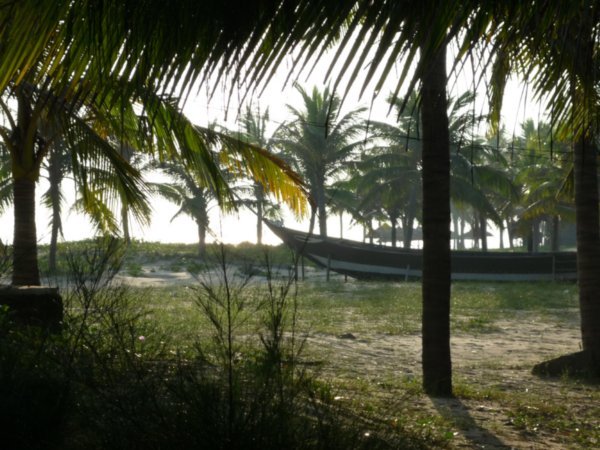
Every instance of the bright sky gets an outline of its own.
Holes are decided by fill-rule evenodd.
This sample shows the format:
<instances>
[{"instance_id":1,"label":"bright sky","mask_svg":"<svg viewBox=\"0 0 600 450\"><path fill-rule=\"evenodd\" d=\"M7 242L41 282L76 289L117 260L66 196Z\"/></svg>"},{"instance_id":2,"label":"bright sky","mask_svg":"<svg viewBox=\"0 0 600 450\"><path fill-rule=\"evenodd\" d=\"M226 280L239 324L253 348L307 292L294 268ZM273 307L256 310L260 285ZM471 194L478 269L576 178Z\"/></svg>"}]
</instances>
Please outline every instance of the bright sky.
<instances>
[{"instance_id":1,"label":"bright sky","mask_svg":"<svg viewBox=\"0 0 600 450\"><path fill-rule=\"evenodd\" d=\"M152 202L153 216L151 225L143 228L137 224L132 224L132 234L135 239L149 241L197 243L197 230L193 220L182 215L171 221L179 207L156 197ZM227 114L225 89L218 88L215 95L209 100L205 88L192 93L183 111L195 123L205 125L215 120L233 130L237 129L236 116L239 104L235 95L231 100ZM290 83L284 87L287 70L283 69L271 82L260 98L249 99L253 108L260 108L261 112L269 108L272 131L281 123L289 118L285 104L301 107L301 97ZM215 205L210 212L211 227L213 234L208 237L209 241L218 240L228 243L256 242L256 220L253 214L244 210L223 217ZM523 87L513 79L507 88L503 112L503 120L509 133L519 134L518 123L529 117L537 119L539 109L528 101L526 107L524 102ZM69 210L69 199L74 198L74 187L68 181L64 187L67 199L63 221L65 241L78 240L93 236L94 231L87 219L81 215ZM391 77L390 82L375 101L371 113L371 120L394 122L395 118L387 115L388 107L385 99L397 77ZM42 244L50 241L49 221L50 213L38 201L37 221L38 238ZM324 60L309 78L299 76L298 82L309 91L314 84L323 89L325 67L328 62ZM12 208L0 216L0 238L4 242L11 242L13 229L12 220ZM370 94L366 94L362 99L358 99L358 86L348 96L344 105L345 111L360 106L369 106ZM468 76L461 76L456 83L448 83L455 88L450 94L454 96L474 87ZM362 228L350 226L349 219L345 220L344 238L362 240ZM330 217L327 230L334 236L339 235L339 217ZM289 213L285 219L286 226L306 230L308 221L299 224ZM281 242L265 227L263 239L264 243L275 244ZM47 187L42 181L37 189L38 197ZM481 108L485 101L484 95L479 95L477 109Z\"/></svg>"}]
</instances>

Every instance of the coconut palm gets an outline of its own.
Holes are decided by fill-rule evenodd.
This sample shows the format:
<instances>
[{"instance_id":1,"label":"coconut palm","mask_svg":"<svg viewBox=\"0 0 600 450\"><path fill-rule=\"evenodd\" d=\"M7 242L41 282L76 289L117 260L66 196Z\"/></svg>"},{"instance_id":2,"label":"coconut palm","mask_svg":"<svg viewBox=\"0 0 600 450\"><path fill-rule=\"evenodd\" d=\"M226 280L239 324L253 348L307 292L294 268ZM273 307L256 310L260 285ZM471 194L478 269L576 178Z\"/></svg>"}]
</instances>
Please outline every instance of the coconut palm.
<instances>
[{"instance_id":1,"label":"coconut palm","mask_svg":"<svg viewBox=\"0 0 600 450\"><path fill-rule=\"evenodd\" d=\"M60 0L43 4L28 1L11 3L0 9L2 69L0 91L16 99L2 104L4 116L11 116L13 104L17 112L2 133L2 138L11 155L15 213L14 261L13 284L39 284L35 222L34 192L42 161L49 151L51 140L39 138L38 119L41 115L55 115L60 118L69 138L73 157L78 164L75 176L82 180L89 175L83 168L89 160L113 165L118 183L106 178L87 183L86 195L124 193L128 206L134 215L142 212L143 196L140 174L115 152L120 143L83 138L81 134L87 125L80 123L81 115L90 108L103 125L98 131L105 132L110 128L119 141L131 139L136 149L148 152L159 158L180 158L223 198L228 196L227 186L206 150L210 142L220 141L227 149L223 157L226 163L236 166L237 171L251 174L291 203L292 209L304 208L295 178L277 159L251 146L231 146L232 140L193 126L179 114L177 105L169 95L176 77L183 77L187 86L229 59L244 54L243 44L276 25L267 17L277 14L276 6L257 9L249 4L243 20L231 17L229 9L217 2L196 6L179 2L167 8L159 1L155 5L117 1L93 2ZM135 127L122 127L126 122L123 106L135 101L141 104L142 117L135 118ZM177 18L177 26L157 22L148 28L159 17L168 21ZM171 40L158 37L159 30L170 31ZM101 183L107 183L108 189L100 189ZM212 14L205 14L207 5ZM251 16L257 20L247 22ZM109 137L98 132L99 137Z\"/></svg>"},{"instance_id":2,"label":"coconut palm","mask_svg":"<svg viewBox=\"0 0 600 450\"><path fill-rule=\"evenodd\" d=\"M243 194L242 191L248 191L246 195L242 195L241 204L250 207L256 215L256 240L258 245L262 245L263 229L263 221L265 218L274 219L279 219L281 215L281 210L278 204L274 203L270 198L267 191L260 182L253 181L249 189L239 185L235 187L236 191ZM269 123L269 112L268 108L263 114L259 110L255 113L248 106L245 112L240 119L240 123L242 132L228 132L233 136L243 141L269 151L273 151L273 138L267 136L267 127Z\"/></svg>"},{"instance_id":3,"label":"coconut palm","mask_svg":"<svg viewBox=\"0 0 600 450\"><path fill-rule=\"evenodd\" d=\"M530 119L521 124L522 135L518 142L520 149L514 163L517 168L516 178L518 183L524 191L520 204L521 208L519 222L527 238L530 250L536 250L539 243L540 226L544 221L548 225L552 250L558 252L558 229L560 217L574 219L572 158L569 147L566 143L552 137L554 132L547 123L541 122L536 125ZM553 149L551 153L550 146L551 140Z\"/></svg>"},{"instance_id":4,"label":"coconut palm","mask_svg":"<svg viewBox=\"0 0 600 450\"><path fill-rule=\"evenodd\" d=\"M516 70L532 80L535 95L547 97L551 106L552 124L562 125L565 137L572 136L574 143L573 150L577 240L579 298L581 318L583 357L594 371L600 373L600 303L596 294L600 289L600 216L598 202L597 146L598 126L598 91L597 52L599 43L597 30L600 5L596 2L571 2L567 4L545 1L533 8L515 3L496 5L493 15L501 19L496 21L496 39L499 57L496 69L499 91L504 87L502 81L511 70Z\"/></svg>"},{"instance_id":5,"label":"coconut palm","mask_svg":"<svg viewBox=\"0 0 600 450\"><path fill-rule=\"evenodd\" d=\"M316 205L320 233L323 237L327 235L327 218L326 209L327 205L326 186L331 179L343 169L343 164L363 143L358 139L363 128L359 117L365 108L359 108L349 112L338 118L341 104L340 98L327 88L321 93L315 86L309 95L300 85L296 85L297 91L301 94L303 101L302 110L287 104L288 109L293 117L292 121L281 126L277 131L276 142L297 172L303 176L309 186L310 194Z\"/></svg>"},{"instance_id":6,"label":"coconut palm","mask_svg":"<svg viewBox=\"0 0 600 450\"><path fill-rule=\"evenodd\" d=\"M198 255L203 258L206 253L206 237L207 233L210 229L209 224L209 210L212 202L217 199L216 193L208 188L199 183L195 176L187 170L183 165L174 163L164 163L159 165L160 170L167 175L168 175L171 181L164 183L151 183L152 191L180 207L171 220L172 221L181 215L186 215L193 219L196 224L198 235Z\"/></svg>"}]
</instances>

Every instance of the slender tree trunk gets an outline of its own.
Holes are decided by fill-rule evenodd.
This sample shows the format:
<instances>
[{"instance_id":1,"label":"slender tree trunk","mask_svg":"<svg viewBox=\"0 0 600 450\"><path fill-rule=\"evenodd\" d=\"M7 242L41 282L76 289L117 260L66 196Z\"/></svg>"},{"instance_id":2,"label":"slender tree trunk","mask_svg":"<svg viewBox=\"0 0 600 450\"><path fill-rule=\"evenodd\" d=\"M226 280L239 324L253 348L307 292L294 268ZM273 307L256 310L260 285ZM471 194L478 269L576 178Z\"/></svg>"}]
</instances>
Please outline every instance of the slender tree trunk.
<instances>
[{"instance_id":1,"label":"slender tree trunk","mask_svg":"<svg viewBox=\"0 0 600 450\"><path fill-rule=\"evenodd\" d=\"M397 218L392 216L390 216L391 228L391 237L392 246L394 249L397 245Z\"/></svg>"},{"instance_id":2,"label":"slender tree trunk","mask_svg":"<svg viewBox=\"0 0 600 450\"><path fill-rule=\"evenodd\" d=\"M551 252L558 252L560 248L559 236L560 228L560 217L557 215L553 215L552 218L551 242Z\"/></svg>"},{"instance_id":3,"label":"slender tree trunk","mask_svg":"<svg viewBox=\"0 0 600 450\"><path fill-rule=\"evenodd\" d=\"M502 221L499 227L499 245L500 249L504 249L504 238L503 240L504 226Z\"/></svg>"},{"instance_id":4,"label":"slender tree trunk","mask_svg":"<svg viewBox=\"0 0 600 450\"><path fill-rule=\"evenodd\" d=\"M444 45L431 60L425 73L422 78L422 114L423 144L422 169L423 191L423 233L424 237L422 294L423 298L422 350L423 384L426 394L437 396L452 396L452 371L450 347L450 291L451 287L450 232L450 155L447 109L446 82L446 49Z\"/></svg>"},{"instance_id":5,"label":"slender tree trunk","mask_svg":"<svg viewBox=\"0 0 600 450\"><path fill-rule=\"evenodd\" d=\"M340 211L339 216L340 234L340 238L343 239L343 228L344 230L343 221L343 211Z\"/></svg>"},{"instance_id":6,"label":"slender tree trunk","mask_svg":"<svg viewBox=\"0 0 600 450\"><path fill-rule=\"evenodd\" d=\"M577 242L579 298L583 350L589 353L596 367L600 369L600 295L600 230L600 225L598 202L597 151L592 139L584 136L576 144L574 150L574 162Z\"/></svg>"},{"instance_id":7,"label":"slender tree trunk","mask_svg":"<svg viewBox=\"0 0 600 450\"><path fill-rule=\"evenodd\" d=\"M57 254L58 236L62 227L61 218L61 199L60 190L63 176L60 164L59 148L53 148L49 162L48 173L50 196L52 208L51 237L49 248L49 272L55 275L57 268Z\"/></svg>"},{"instance_id":8,"label":"slender tree trunk","mask_svg":"<svg viewBox=\"0 0 600 450\"><path fill-rule=\"evenodd\" d=\"M49 249L49 271L51 274L55 274L57 269L57 253L58 237L60 229L60 211L57 211L57 206L53 203L52 221L51 230L51 239Z\"/></svg>"},{"instance_id":9,"label":"slender tree trunk","mask_svg":"<svg viewBox=\"0 0 600 450\"><path fill-rule=\"evenodd\" d=\"M30 285L40 285L40 279L37 255L37 238L35 218L35 182L26 177L13 180L14 206L14 226L13 249L13 265L12 284L17 286Z\"/></svg>"},{"instance_id":10,"label":"slender tree trunk","mask_svg":"<svg viewBox=\"0 0 600 450\"><path fill-rule=\"evenodd\" d=\"M198 244L199 242L198 253L199 257L203 258L205 256L206 252L206 224L202 221L197 221L198 237Z\"/></svg>"},{"instance_id":11,"label":"slender tree trunk","mask_svg":"<svg viewBox=\"0 0 600 450\"><path fill-rule=\"evenodd\" d=\"M481 243L481 247L482 251L487 252L488 248L487 235L487 223L486 219L482 214L480 217L480 225Z\"/></svg>"},{"instance_id":12,"label":"slender tree trunk","mask_svg":"<svg viewBox=\"0 0 600 450\"><path fill-rule=\"evenodd\" d=\"M527 252L529 253L533 253L534 249L533 240L534 240L533 233L533 224L530 224L529 228L528 226L528 231L526 240Z\"/></svg>"},{"instance_id":13,"label":"slender tree trunk","mask_svg":"<svg viewBox=\"0 0 600 450\"><path fill-rule=\"evenodd\" d=\"M458 250L459 232L458 215L456 214L451 214L452 224L453 222L454 240L454 248Z\"/></svg>"},{"instance_id":14,"label":"slender tree trunk","mask_svg":"<svg viewBox=\"0 0 600 450\"><path fill-rule=\"evenodd\" d=\"M411 248L412 244L413 232L414 228L413 228L418 206L417 203L417 187L413 185L410 193L409 204L407 209L406 220L406 224L404 227L404 248Z\"/></svg>"},{"instance_id":15,"label":"slender tree trunk","mask_svg":"<svg viewBox=\"0 0 600 450\"><path fill-rule=\"evenodd\" d=\"M326 206L325 193L323 187L319 187L317 193L317 197L318 215L320 235L325 237L327 234L327 223Z\"/></svg>"},{"instance_id":16,"label":"slender tree trunk","mask_svg":"<svg viewBox=\"0 0 600 450\"><path fill-rule=\"evenodd\" d=\"M472 247L474 249L479 249L480 247L480 231L479 222L475 216L471 224L472 234L472 242L473 240Z\"/></svg>"},{"instance_id":17,"label":"slender tree trunk","mask_svg":"<svg viewBox=\"0 0 600 450\"><path fill-rule=\"evenodd\" d=\"M128 246L131 242L130 230L129 221L128 208L124 203L121 208L121 217L123 236L125 242Z\"/></svg>"},{"instance_id":18,"label":"slender tree trunk","mask_svg":"<svg viewBox=\"0 0 600 450\"><path fill-rule=\"evenodd\" d=\"M256 242L257 240L257 245L262 245L263 229L263 203L262 199L257 199L257 224L256 222L257 237Z\"/></svg>"},{"instance_id":19,"label":"slender tree trunk","mask_svg":"<svg viewBox=\"0 0 600 450\"><path fill-rule=\"evenodd\" d=\"M413 225L414 221L414 216L409 215L404 222L403 227L403 248L410 249L412 245L413 235L414 229Z\"/></svg>"}]
</instances>

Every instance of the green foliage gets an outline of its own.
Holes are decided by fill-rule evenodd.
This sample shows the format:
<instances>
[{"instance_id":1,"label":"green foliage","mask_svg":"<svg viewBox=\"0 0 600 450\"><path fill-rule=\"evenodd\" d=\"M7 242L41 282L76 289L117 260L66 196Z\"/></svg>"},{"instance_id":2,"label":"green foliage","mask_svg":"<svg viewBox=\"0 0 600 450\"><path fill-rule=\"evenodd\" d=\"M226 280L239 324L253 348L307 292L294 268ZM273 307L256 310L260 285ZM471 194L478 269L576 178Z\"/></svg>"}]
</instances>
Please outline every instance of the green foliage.
<instances>
[{"instance_id":1,"label":"green foliage","mask_svg":"<svg viewBox=\"0 0 600 450\"><path fill-rule=\"evenodd\" d=\"M149 308L145 291L134 291L112 283L122 257L122 249L114 240L72 252L68 259L71 282L65 295L66 313L62 334L50 335L13 325L4 313L0 314L0 389L3 401L0 407L0 418L3 424L3 444L9 448L114 449L150 448L263 449L367 449L388 448L388 444L375 432L378 428L335 404L327 388L298 363L303 340L296 338L296 304L291 273L281 284L270 277L265 286L249 285L249 277L236 281L230 277L223 259L221 279L200 281L197 290L187 292L188 298L195 296L207 333L197 330L191 347L172 342L157 326L157 318ZM255 317L254 340L241 325L251 317ZM369 436L363 431L368 426Z\"/></svg>"}]
</instances>

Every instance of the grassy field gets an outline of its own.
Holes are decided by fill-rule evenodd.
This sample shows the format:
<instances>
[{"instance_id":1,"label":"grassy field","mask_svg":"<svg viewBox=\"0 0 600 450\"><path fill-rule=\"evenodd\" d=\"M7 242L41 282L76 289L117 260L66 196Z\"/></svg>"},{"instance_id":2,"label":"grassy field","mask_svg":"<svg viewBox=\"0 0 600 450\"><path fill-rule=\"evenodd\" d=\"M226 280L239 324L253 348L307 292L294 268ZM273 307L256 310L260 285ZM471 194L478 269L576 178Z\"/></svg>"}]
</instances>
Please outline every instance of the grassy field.
<instances>
[{"instance_id":1,"label":"grassy field","mask_svg":"<svg viewBox=\"0 0 600 450\"><path fill-rule=\"evenodd\" d=\"M328 382L339 400L346 403L359 414L366 414L401 428L402 432L421 437L432 446L487 448L526 448L531 443L552 448L593 448L600 444L600 391L597 385L583 383L566 378L549 380L533 377L530 372L536 362L578 349L578 311L575 285L554 283L457 283L453 285L452 306L452 327L456 400L435 401L424 396L420 387L420 287L419 283L349 282L337 279L333 281L304 281L295 286L298 316L296 332L308 342L301 357L318 377ZM194 301L198 287L152 288L144 297L161 324L161 331L183 343L202 335L209 325ZM239 333L245 336L253 334L259 325L250 313ZM563 339L554 346L552 340L545 342L544 336L556 337L559 331ZM475 353L481 354L480 358L472 359Z\"/></svg>"},{"instance_id":2,"label":"grassy field","mask_svg":"<svg viewBox=\"0 0 600 450\"><path fill-rule=\"evenodd\" d=\"M311 417L329 430L340 420L342 425L324 441L315 438L315 445L295 448L328 448L337 442L339 448L596 448L600 446L600 389L597 383L567 378L545 379L533 376L530 369L538 362L579 349L579 321L576 284L562 283L454 283L452 290L452 346L455 399L431 399L421 392L420 345L421 289L419 283L361 282L335 277L327 283L322 274L310 267L306 281L291 282L285 275L289 265L289 251L276 247L270 261L282 270L270 272L263 264L264 251L251 246L225 249L229 263L199 261L192 246L179 247L137 243L129 252L114 283L127 285L121 289L98 287L100 303L82 335L94 337L85 342L95 353L84 358L96 358L116 381L114 370L122 370L122 363L112 362L119 350L132 373L138 375L146 393L156 376L146 369L148 363L168 366L168 379L176 379L172 367L183 367L200 359L241 379L238 388L264 372L256 372L257 363L276 355L279 391L289 380L303 380L302 397L311 399ZM65 291L72 324L83 324L82 289L72 289L70 294ZM161 283L158 274L189 271L194 275L175 284ZM96 427L115 427L114 422L106 421ZM113 390L122 392L121 382L114 381ZM352 445L340 437L352 434ZM139 280L155 283L140 287ZM177 399L191 409L187 399ZM71 270L63 264L64 274Z\"/></svg>"}]
</instances>

